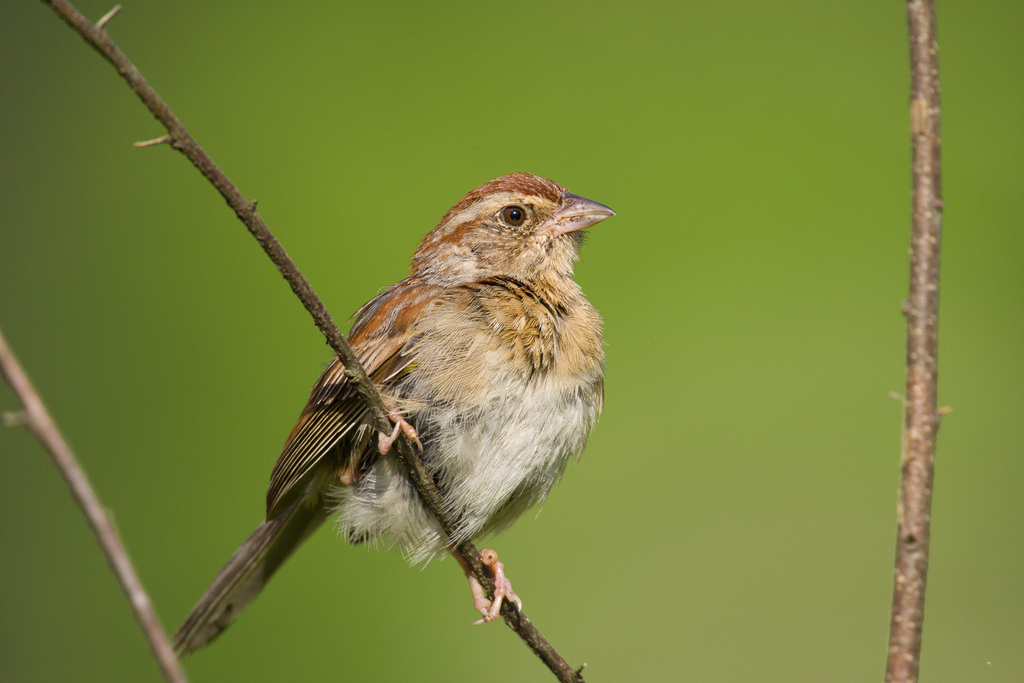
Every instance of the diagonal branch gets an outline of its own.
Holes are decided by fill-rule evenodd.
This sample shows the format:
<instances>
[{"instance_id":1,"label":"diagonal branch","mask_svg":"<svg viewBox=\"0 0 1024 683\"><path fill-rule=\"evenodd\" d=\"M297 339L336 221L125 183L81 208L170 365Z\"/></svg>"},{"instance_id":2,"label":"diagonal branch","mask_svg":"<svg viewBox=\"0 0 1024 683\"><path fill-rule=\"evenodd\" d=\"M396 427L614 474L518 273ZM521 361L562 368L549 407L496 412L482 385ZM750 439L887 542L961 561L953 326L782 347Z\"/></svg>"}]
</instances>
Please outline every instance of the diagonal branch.
<instances>
[{"instance_id":1,"label":"diagonal branch","mask_svg":"<svg viewBox=\"0 0 1024 683\"><path fill-rule=\"evenodd\" d=\"M892 609L886 677L886 683L913 683L918 677L923 625L925 591L929 557L930 519L936 437L942 411L937 406L938 307L942 199L941 191L940 96L936 18L934 0L907 0L911 63L910 111L913 161L913 200L910 292L904 307L908 327L906 392L901 484Z\"/></svg>"},{"instance_id":2,"label":"diagonal branch","mask_svg":"<svg viewBox=\"0 0 1024 683\"><path fill-rule=\"evenodd\" d=\"M146 146L166 143L186 156L220 193L278 268L344 365L349 380L369 406L378 429L389 433L391 426L382 398L363 370L340 330L312 288L259 216L255 202L248 201L191 136L173 112L110 38L104 27L116 11L109 13L95 26L65 0L43 0L111 64L126 81L147 108L167 130L167 135L148 142ZM527 617L506 602L501 607L506 622L544 662L560 681L584 681L578 669L574 670L543 637ZM409 471L411 479L428 507L438 519L450 539L455 537L455 527L445 510L443 500L433 480L427 473L406 439L397 441L398 452ZM463 541L453 548L466 562L477 578L493 596L493 578L480 561L479 553L470 541Z\"/></svg>"},{"instance_id":3,"label":"diagonal branch","mask_svg":"<svg viewBox=\"0 0 1024 683\"><path fill-rule=\"evenodd\" d=\"M127 597L165 679L171 683L185 683L186 678L137 574L117 533L115 526L33 385L0 332L0 374L14 391L24 410L22 422L49 454L66 482L76 502L82 510Z\"/></svg>"}]
</instances>

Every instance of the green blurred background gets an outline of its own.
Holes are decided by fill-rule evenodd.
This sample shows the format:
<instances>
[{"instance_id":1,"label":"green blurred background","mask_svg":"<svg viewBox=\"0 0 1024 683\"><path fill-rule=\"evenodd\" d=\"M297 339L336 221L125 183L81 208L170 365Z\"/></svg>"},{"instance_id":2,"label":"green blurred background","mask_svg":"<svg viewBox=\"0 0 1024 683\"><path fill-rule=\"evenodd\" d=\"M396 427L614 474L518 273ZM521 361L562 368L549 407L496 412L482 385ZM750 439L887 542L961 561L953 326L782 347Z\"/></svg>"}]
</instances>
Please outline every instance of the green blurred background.
<instances>
[{"instance_id":1,"label":"green blurred background","mask_svg":"<svg viewBox=\"0 0 1024 683\"><path fill-rule=\"evenodd\" d=\"M535 171L618 210L591 233L576 275L607 321L607 408L586 452L537 517L529 515L495 543L533 620L572 663L588 662L588 681L881 681L887 638L899 462L903 373L909 218L908 57L901 2L553 3L399 3L161 2L133 0L110 26L113 37L262 214L339 320L404 273L417 241L462 194L492 177L519 170ZM163 132L111 69L41 3L25 0L0 6L0 324L107 503L165 624L173 631L224 562L260 519L270 468L329 352L301 306L220 198L183 158L164 147L137 151L131 143ZM940 2L945 201L939 402L955 409L941 427L922 675L929 682L1024 681L1024 395L1024 265L1024 4ZM310 541L223 639L185 663L193 681L369 680L492 681L548 680L541 663L501 624L473 629L469 591L454 561L410 569L400 556L345 546L327 529ZM157 681L156 668L102 555L47 457L23 429L0 431L0 678L6 681ZM96 20L110 3L90 0L79 7ZM2 387L0 409L17 408Z\"/></svg>"}]
</instances>

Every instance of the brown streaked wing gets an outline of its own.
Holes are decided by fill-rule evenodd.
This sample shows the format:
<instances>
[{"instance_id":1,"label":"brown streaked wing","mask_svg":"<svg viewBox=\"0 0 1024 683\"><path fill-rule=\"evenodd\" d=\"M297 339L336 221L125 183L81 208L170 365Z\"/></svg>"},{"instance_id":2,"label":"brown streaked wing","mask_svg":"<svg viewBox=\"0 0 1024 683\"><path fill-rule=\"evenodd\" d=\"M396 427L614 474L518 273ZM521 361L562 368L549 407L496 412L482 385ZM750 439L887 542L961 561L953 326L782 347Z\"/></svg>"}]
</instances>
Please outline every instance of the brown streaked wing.
<instances>
[{"instance_id":1,"label":"brown streaked wing","mask_svg":"<svg viewBox=\"0 0 1024 683\"><path fill-rule=\"evenodd\" d=\"M363 421L368 409L361 396L349 383L342 363L336 357L311 390L310 398L290 434L272 473L267 495L267 520L274 519L305 492L306 484L321 472L320 465L330 450ZM373 381L379 385L395 377L414 360L407 352L407 345L412 337L415 323L426 306L438 296L438 289L407 280L390 288L359 310L350 339L354 351ZM342 468L350 463L329 463ZM363 454L351 454L358 459Z\"/></svg>"},{"instance_id":2,"label":"brown streaked wing","mask_svg":"<svg viewBox=\"0 0 1024 683\"><path fill-rule=\"evenodd\" d=\"M267 494L267 520L273 519L290 506L296 497L303 492L305 480L315 474L316 466L330 449L358 424L366 410L365 405L352 387L348 384L342 364L336 357L312 389L311 396L290 434L272 472Z\"/></svg>"}]
</instances>

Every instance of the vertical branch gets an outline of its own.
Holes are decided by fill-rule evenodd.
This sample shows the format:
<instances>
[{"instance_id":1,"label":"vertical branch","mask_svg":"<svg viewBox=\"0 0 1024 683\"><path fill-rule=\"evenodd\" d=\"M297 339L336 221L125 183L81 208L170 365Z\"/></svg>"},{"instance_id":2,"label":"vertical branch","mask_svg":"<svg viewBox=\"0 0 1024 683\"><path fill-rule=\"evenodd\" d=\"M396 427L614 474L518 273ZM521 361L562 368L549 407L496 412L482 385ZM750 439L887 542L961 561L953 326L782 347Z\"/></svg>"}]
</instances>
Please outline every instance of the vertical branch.
<instances>
[{"instance_id":1,"label":"vertical branch","mask_svg":"<svg viewBox=\"0 0 1024 683\"><path fill-rule=\"evenodd\" d=\"M911 64L910 114L913 163L913 199L910 288L904 307L908 328L906 393L901 482L892 610L886 677L886 683L914 682L918 679L928 561L935 446L940 417L937 400L938 307L941 230L940 97L937 36L934 0L907 0Z\"/></svg>"},{"instance_id":2,"label":"vertical branch","mask_svg":"<svg viewBox=\"0 0 1024 683\"><path fill-rule=\"evenodd\" d=\"M149 599L109 516L31 382L0 332L0 374L13 390L23 406L25 425L49 454L66 482L75 500L84 513L141 626L153 654L166 680L172 683L185 683L186 679Z\"/></svg>"}]
</instances>

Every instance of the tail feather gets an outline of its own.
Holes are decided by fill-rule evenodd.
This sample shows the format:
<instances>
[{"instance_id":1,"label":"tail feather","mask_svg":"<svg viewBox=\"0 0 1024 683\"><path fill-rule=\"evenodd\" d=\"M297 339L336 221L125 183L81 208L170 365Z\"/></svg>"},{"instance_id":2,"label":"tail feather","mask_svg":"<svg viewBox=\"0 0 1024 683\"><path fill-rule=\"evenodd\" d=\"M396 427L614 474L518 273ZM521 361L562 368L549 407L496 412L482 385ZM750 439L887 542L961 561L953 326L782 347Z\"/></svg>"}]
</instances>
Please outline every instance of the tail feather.
<instances>
[{"instance_id":1,"label":"tail feather","mask_svg":"<svg viewBox=\"0 0 1024 683\"><path fill-rule=\"evenodd\" d=\"M278 568L327 518L326 511L320 506L303 505L303 501L298 501L273 520L263 522L234 554L213 582L175 635L174 648L178 656L191 652L213 640L236 619L241 612L256 596Z\"/></svg>"}]
</instances>

